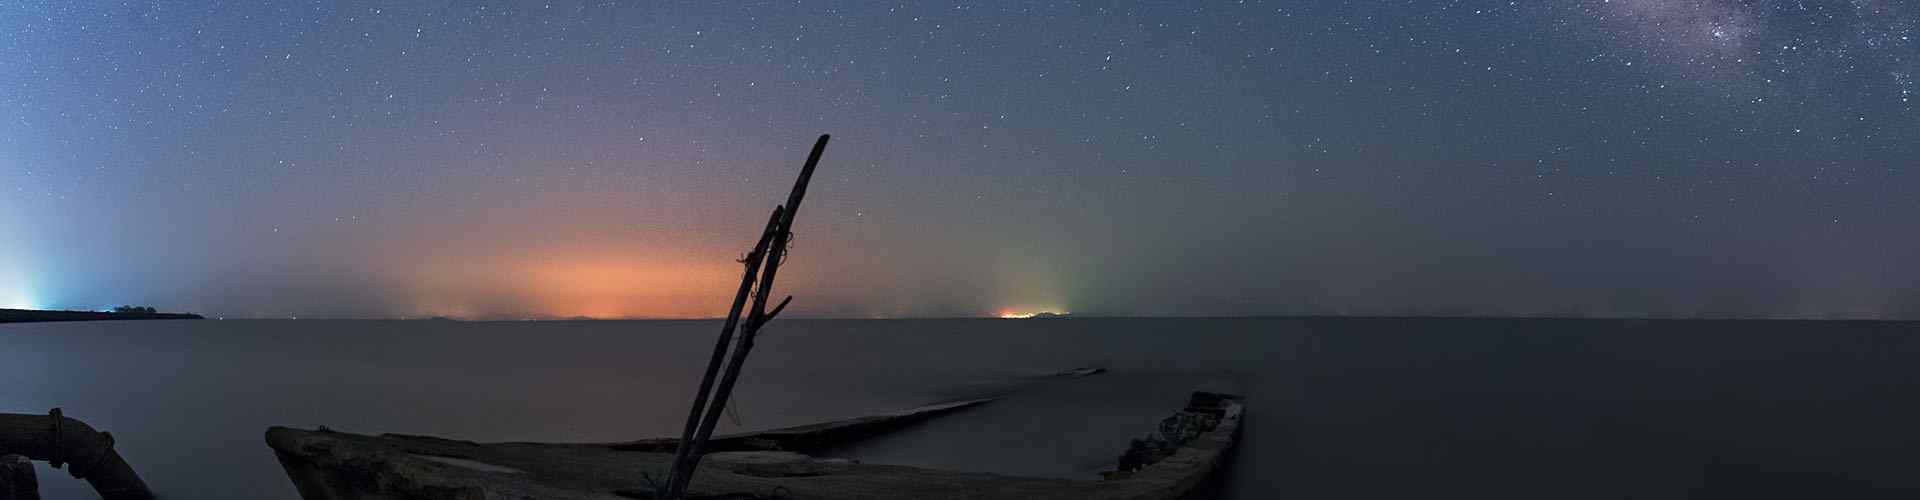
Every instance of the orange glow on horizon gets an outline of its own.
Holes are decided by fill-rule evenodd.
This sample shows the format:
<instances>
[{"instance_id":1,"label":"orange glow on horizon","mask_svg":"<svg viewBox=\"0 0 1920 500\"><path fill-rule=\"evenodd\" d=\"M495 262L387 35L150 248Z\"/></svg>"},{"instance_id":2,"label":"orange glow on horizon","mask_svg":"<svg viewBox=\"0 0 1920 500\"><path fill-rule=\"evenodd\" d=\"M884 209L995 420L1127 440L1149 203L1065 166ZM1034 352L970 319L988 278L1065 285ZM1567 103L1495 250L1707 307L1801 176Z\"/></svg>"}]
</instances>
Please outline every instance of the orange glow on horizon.
<instances>
[{"instance_id":1,"label":"orange glow on horizon","mask_svg":"<svg viewBox=\"0 0 1920 500\"><path fill-rule=\"evenodd\" d=\"M424 267L425 278L411 284L414 314L422 316L446 316L475 319L558 318L628 319L633 318L710 318L723 315L739 279L740 265L726 258L673 258L648 252L604 253L553 251L530 255L492 256L464 259L445 259Z\"/></svg>"},{"instance_id":2,"label":"orange glow on horizon","mask_svg":"<svg viewBox=\"0 0 1920 500\"><path fill-rule=\"evenodd\" d=\"M528 267L524 290L536 299L530 305L545 314L564 317L621 318L651 317L662 318L712 317L724 312L725 302L737 265L723 260L703 266L683 263L651 261L635 258L569 259L542 262Z\"/></svg>"}]
</instances>

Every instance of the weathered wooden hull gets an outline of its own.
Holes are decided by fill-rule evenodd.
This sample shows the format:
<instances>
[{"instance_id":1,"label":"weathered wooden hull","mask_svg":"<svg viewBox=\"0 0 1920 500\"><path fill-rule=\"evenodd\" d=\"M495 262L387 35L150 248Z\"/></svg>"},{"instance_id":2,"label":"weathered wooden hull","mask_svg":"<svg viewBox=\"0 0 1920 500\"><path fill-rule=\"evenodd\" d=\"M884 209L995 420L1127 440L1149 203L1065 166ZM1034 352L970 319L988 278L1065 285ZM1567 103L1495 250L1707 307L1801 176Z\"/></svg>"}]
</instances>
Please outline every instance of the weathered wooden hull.
<instances>
[{"instance_id":1,"label":"weathered wooden hull","mask_svg":"<svg viewBox=\"0 0 1920 500\"><path fill-rule=\"evenodd\" d=\"M673 456L671 439L598 444L478 443L419 436L388 435L374 436L320 430L312 431L275 427L267 431L266 440L306 500L473 500L477 499L598 500L645 498L663 482ZM902 420L921 419L991 401L971 400L843 421L717 438L729 451L707 454L691 483L690 498L903 499L1020 498L1168 499L1183 498L1219 467L1239 434L1241 399L1229 396L1218 408L1218 424L1149 466L1105 480L1081 480L1032 478L820 459L793 451L830 446L896 427Z\"/></svg>"}]
</instances>

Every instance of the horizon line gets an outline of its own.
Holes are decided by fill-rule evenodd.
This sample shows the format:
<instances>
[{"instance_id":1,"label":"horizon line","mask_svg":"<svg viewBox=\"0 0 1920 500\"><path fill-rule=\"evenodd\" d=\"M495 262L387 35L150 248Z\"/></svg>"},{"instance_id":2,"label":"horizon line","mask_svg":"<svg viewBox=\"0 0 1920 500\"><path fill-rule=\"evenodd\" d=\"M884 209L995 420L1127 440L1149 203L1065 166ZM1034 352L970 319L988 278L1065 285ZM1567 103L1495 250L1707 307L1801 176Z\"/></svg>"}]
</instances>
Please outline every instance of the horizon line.
<instances>
[{"instance_id":1,"label":"horizon line","mask_svg":"<svg viewBox=\"0 0 1920 500\"><path fill-rule=\"evenodd\" d=\"M800 320L861 321L916 320L964 320L1047 321L1081 319L1204 319L1208 320L1255 319L1480 319L1509 320L1704 321L1790 321L1865 322L1917 322L1920 318L1816 317L1808 316L1606 316L1502 315L1305 314L1193 315L1158 315L1075 314L1046 318L1007 318L989 315L971 316L909 316L891 317L821 316L796 316L788 319ZM335 316L303 317L298 315L280 316L227 316L205 315L209 320L396 321L515 322L656 321L720 321L724 316L700 317L619 317L611 318L589 317L483 317L469 318L449 316Z\"/></svg>"}]
</instances>

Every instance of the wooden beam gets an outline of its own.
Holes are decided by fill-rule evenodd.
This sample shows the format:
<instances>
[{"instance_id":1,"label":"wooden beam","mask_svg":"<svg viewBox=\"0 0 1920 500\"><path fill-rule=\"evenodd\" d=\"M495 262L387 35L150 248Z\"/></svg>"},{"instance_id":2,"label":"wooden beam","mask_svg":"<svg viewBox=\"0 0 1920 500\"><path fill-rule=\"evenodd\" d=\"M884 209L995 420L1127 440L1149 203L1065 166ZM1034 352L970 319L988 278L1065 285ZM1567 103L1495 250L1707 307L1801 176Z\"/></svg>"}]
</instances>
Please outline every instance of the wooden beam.
<instances>
[{"instance_id":1,"label":"wooden beam","mask_svg":"<svg viewBox=\"0 0 1920 500\"><path fill-rule=\"evenodd\" d=\"M734 333L750 294L767 250L783 219L783 208L775 207L758 242L742 261L745 267L742 279L709 361L689 412L670 470L669 478L675 478L678 471L689 467L687 463L692 453L691 444L701 423L715 379L725 359Z\"/></svg>"},{"instance_id":2,"label":"wooden beam","mask_svg":"<svg viewBox=\"0 0 1920 500\"><path fill-rule=\"evenodd\" d=\"M745 327L740 330L738 344L733 349L718 385L706 402L709 407L702 409L699 400L706 392L696 396L695 411L700 412L701 422L691 439L683 439L671 469L665 491L661 498L679 500L684 498L694 471L700 462L706 441L710 438L725 408L758 332L772 317L765 311L774 281L791 237L791 229L811 178L829 140L830 135L820 135L812 149L790 193L786 204L776 211L776 221L771 229L772 238L760 255L750 254L749 259L759 259L761 275ZM711 373L716 369L717 356L706 369ZM741 303L737 302L731 317L738 316ZM743 278L743 285L751 285L750 278ZM787 305L784 300L775 314Z\"/></svg>"}]
</instances>

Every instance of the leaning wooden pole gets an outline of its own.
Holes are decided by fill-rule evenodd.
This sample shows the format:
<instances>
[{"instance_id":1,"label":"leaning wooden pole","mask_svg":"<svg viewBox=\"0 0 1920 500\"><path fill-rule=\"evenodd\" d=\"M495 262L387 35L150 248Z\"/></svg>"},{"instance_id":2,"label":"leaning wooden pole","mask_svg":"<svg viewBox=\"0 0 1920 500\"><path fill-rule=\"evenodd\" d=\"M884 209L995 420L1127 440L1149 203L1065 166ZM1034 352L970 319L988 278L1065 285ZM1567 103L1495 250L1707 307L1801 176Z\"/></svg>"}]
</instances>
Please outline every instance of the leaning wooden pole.
<instances>
[{"instance_id":1,"label":"leaning wooden pole","mask_svg":"<svg viewBox=\"0 0 1920 500\"><path fill-rule=\"evenodd\" d=\"M693 440L699 427L717 375L726 358L731 341L747 301L750 296L766 252L783 219L783 209L776 206L757 244L742 260L745 267L742 279L710 358L689 413L676 451L671 470L678 471L685 468L690 452L690 444Z\"/></svg>"},{"instance_id":2,"label":"leaning wooden pole","mask_svg":"<svg viewBox=\"0 0 1920 500\"><path fill-rule=\"evenodd\" d=\"M791 238L791 229L811 178L829 140L830 135L821 135L813 147L785 204L776 209L774 219L753 252L748 255L748 270L737 295L721 340L717 342L715 353L689 416L689 425L698 417L699 423L690 437L683 434L662 498L678 500L684 498L694 471L701 460L704 448L725 408L758 331L782 311L792 298L787 296L771 313L765 309L777 272ZM711 382L711 376L718 368L721 351L726 351L726 336L732 332L745 304L742 296L754 283L753 275L756 270L761 272L751 310L747 314L745 324L739 327L739 341L733 348L718 386L709 397L706 386Z\"/></svg>"}]
</instances>

